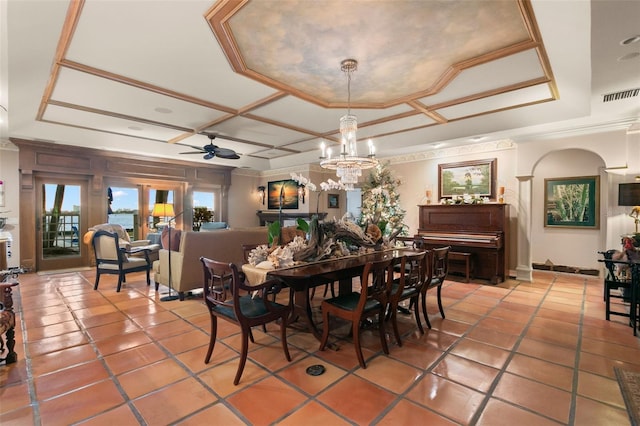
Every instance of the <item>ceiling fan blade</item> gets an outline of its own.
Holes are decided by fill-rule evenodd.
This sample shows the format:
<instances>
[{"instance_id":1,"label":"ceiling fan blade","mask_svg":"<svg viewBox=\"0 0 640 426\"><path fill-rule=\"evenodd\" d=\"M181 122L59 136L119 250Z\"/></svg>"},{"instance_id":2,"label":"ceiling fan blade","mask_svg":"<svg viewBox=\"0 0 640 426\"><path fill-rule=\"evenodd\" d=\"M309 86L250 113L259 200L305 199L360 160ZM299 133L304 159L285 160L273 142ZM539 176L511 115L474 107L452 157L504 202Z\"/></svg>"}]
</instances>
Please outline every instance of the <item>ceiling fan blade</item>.
<instances>
[{"instance_id":1,"label":"ceiling fan blade","mask_svg":"<svg viewBox=\"0 0 640 426\"><path fill-rule=\"evenodd\" d=\"M187 152L181 152L178 154L201 154L206 152L203 151L191 151Z\"/></svg>"},{"instance_id":2,"label":"ceiling fan blade","mask_svg":"<svg viewBox=\"0 0 640 426\"><path fill-rule=\"evenodd\" d=\"M207 160L211 159L215 157L215 153L211 152L212 153L207 153L202 157L206 160Z\"/></svg>"},{"instance_id":3,"label":"ceiling fan blade","mask_svg":"<svg viewBox=\"0 0 640 426\"><path fill-rule=\"evenodd\" d=\"M216 155L220 158L225 159L240 159L240 156L236 153L230 154L232 155L226 154L228 155L222 155L219 153Z\"/></svg>"},{"instance_id":4,"label":"ceiling fan blade","mask_svg":"<svg viewBox=\"0 0 640 426\"><path fill-rule=\"evenodd\" d=\"M219 148L218 146L215 150L215 154L220 157L223 158L233 158L237 157L239 158L238 154L233 150L224 148Z\"/></svg>"}]
</instances>

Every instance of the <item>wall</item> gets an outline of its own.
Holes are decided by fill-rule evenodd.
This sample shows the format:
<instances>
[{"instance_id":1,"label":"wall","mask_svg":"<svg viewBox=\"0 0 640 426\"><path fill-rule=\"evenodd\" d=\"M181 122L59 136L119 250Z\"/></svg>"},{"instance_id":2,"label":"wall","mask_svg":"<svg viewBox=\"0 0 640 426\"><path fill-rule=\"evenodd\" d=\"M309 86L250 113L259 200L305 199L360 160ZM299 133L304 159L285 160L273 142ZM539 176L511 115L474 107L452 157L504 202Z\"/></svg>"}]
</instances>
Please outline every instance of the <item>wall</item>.
<instances>
[{"instance_id":1,"label":"wall","mask_svg":"<svg viewBox=\"0 0 640 426\"><path fill-rule=\"evenodd\" d=\"M19 205L20 201L19 194L19 174L17 165L19 154L17 148L12 144L8 142L0 142L0 180L4 181L5 201L4 206L0 206L0 216L7 217L7 223L2 232L9 232L12 236L12 244L11 249L12 255L9 259L8 263L8 267L15 267L20 266L20 252L19 223Z\"/></svg>"},{"instance_id":2,"label":"wall","mask_svg":"<svg viewBox=\"0 0 640 426\"><path fill-rule=\"evenodd\" d=\"M395 177L400 178L402 182L398 189L401 206L406 212L405 223L409 228L409 235L416 234L418 227L418 205L426 204L426 189L432 190L431 203L439 203L438 194L438 165L465 161L497 158L496 187L505 185L505 202L510 204L510 219L509 269L515 269L516 263L516 242L517 234L516 230L518 189L517 181L515 177L515 170L517 151L515 144L509 141L499 141L490 143L478 144L462 148L455 148L436 150L427 155L420 155L392 158L389 167Z\"/></svg>"},{"instance_id":3,"label":"wall","mask_svg":"<svg viewBox=\"0 0 640 426\"><path fill-rule=\"evenodd\" d=\"M532 220L532 233L531 237L532 259L534 263L544 263L549 259L553 264L577 267L599 268L597 261L597 250L601 248L601 241L606 229L606 221L602 220L605 200L603 201L606 191L600 191L600 225L598 229L552 227L545 227L544 195L545 179L550 178L589 176L599 175L604 166L603 158L592 152L576 149L567 149L552 152L541 159L534 169L533 191L531 216ZM606 183L606 173L600 179Z\"/></svg>"}]
</instances>

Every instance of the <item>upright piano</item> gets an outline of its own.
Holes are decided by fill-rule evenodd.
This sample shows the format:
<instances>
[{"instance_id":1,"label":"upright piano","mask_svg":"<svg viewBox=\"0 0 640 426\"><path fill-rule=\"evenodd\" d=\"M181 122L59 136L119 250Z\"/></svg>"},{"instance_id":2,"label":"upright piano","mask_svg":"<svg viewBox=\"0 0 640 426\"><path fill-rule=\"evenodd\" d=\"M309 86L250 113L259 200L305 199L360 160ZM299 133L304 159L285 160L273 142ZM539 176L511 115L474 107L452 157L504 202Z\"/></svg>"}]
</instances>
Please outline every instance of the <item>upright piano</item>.
<instances>
[{"instance_id":1,"label":"upright piano","mask_svg":"<svg viewBox=\"0 0 640 426\"><path fill-rule=\"evenodd\" d=\"M426 205L419 205L419 226L418 233L428 248L451 246L452 251L471 253L474 269L474 274L476 278L488 280L494 284L502 282L508 277L508 254L509 204L494 204Z\"/></svg>"}]
</instances>

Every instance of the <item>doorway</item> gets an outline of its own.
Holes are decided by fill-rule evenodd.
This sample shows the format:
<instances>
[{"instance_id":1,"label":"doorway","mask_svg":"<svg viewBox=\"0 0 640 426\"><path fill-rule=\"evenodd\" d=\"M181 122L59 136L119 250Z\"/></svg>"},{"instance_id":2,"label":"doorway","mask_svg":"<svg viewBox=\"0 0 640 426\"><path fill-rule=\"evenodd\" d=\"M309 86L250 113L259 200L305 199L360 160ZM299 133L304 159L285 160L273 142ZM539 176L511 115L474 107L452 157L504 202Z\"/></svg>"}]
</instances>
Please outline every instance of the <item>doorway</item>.
<instances>
[{"instance_id":1,"label":"doorway","mask_svg":"<svg viewBox=\"0 0 640 426\"><path fill-rule=\"evenodd\" d=\"M88 262L88 249L82 242L82 230L87 230L87 222L83 207L87 198L88 181L58 178L38 177L36 181L37 187L36 237L37 257L36 269L40 271L75 268L86 266Z\"/></svg>"}]
</instances>

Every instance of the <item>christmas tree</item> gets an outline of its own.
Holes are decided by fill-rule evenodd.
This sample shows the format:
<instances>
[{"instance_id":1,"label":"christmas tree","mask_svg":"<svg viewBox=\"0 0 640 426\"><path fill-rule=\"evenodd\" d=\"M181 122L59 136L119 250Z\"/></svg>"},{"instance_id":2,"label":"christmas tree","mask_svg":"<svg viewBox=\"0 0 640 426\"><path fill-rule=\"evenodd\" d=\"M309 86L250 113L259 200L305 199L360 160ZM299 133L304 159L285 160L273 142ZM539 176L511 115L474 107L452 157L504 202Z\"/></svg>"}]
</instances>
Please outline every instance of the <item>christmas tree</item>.
<instances>
[{"instance_id":1,"label":"christmas tree","mask_svg":"<svg viewBox=\"0 0 640 426\"><path fill-rule=\"evenodd\" d=\"M383 164L380 163L371 171L367 180L362 187L362 199L361 214L359 222L360 226L365 228L370 224L378 225L384 237L392 238L405 232L405 226L403 222L405 215L405 210L402 209L399 202L399 196L397 189L401 184L401 180L393 177L391 172L387 167L389 163Z\"/></svg>"}]
</instances>

